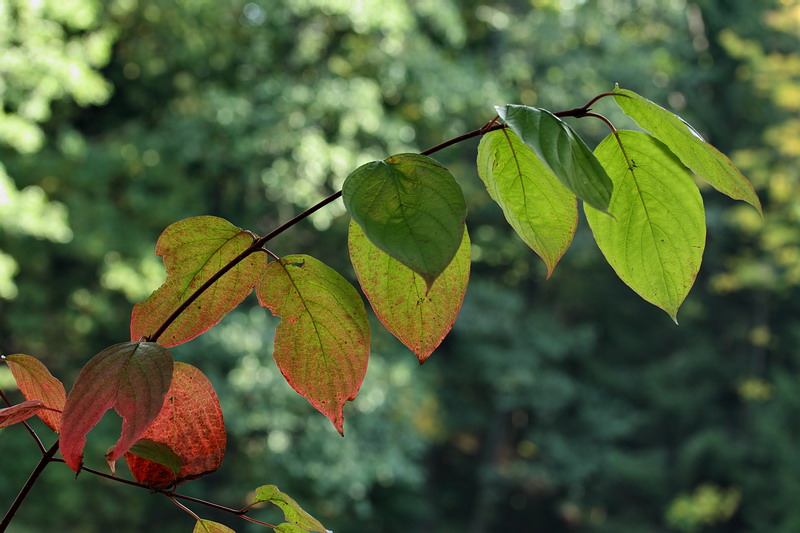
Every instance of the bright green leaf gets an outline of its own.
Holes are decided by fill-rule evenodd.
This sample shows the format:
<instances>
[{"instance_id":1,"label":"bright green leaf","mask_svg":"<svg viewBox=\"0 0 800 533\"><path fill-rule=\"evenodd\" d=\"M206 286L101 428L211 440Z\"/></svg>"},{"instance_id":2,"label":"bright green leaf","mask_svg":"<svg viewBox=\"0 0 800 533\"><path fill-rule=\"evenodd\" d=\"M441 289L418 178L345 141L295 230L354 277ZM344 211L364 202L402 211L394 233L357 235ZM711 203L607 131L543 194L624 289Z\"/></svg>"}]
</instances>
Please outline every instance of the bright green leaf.
<instances>
[{"instance_id":1,"label":"bright green leaf","mask_svg":"<svg viewBox=\"0 0 800 533\"><path fill-rule=\"evenodd\" d=\"M168 467L177 477L182 465L182 459L168 445L145 438L138 440L128 451L128 453L147 460Z\"/></svg>"},{"instance_id":2,"label":"bright green leaf","mask_svg":"<svg viewBox=\"0 0 800 533\"><path fill-rule=\"evenodd\" d=\"M163 258L167 274L166 282L146 300L134 306L131 322L131 340L137 340L154 334L164 321L203 284L225 265L253 243L253 235L218 217L202 216L182 220L171 225L161 234L155 252ZM251 255L231 269L212 285L179 316L157 340L164 346L174 346L190 340L206 331L216 324L251 292L266 265L265 254L256 253Z\"/></svg>"},{"instance_id":3,"label":"bright green leaf","mask_svg":"<svg viewBox=\"0 0 800 533\"><path fill-rule=\"evenodd\" d=\"M477 166L479 174L492 198L500 205L507 220L517 233L546 263L548 277L569 246L576 230L578 217L576 197L564 187L554 174L512 130L502 129L484 135L478 148Z\"/></svg>"},{"instance_id":4,"label":"bright green leaf","mask_svg":"<svg viewBox=\"0 0 800 533\"><path fill-rule=\"evenodd\" d=\"M282 492L274 485L266 485L258 487L255 491L256 495L252 503L269 502L281 508L287 521L307 531L322 533L326 533L326 528L317 520L300 507L300 506L293 498ZM290 528L285 531L292 531Z\"/></svg>"},{"instance_id":5,"label":"bright green leaf","mask_svg":"<svg viewBox=\"0 0 800 533\"><path fill-rule=\"evenodd\" d=\"M469 278L471 259L469 237L465 229L461 246L450 264L435 281L429 291L424 280L416 273L375 246L355 221L350 221L349 244L350 257L361 286L377 316L390 332L417 355L419 362L423 363L441 342L450 330L461 307Z\"/></svg>"},{"instance_id":6,"label":"bright green leaf","mask_svg":"<svg viewBox=\"0 0 800 533\"><path fill-rule=\"evenodd\" d=\"M461 244L466 216L466 206L461 188L447 169L431 158L417 154L399 154L382 161L375 161L361 166L349 175L342 188L343 200L354 220L363 228L364 232L375 245L422 276L429 287L448 265Z\"/></svg>"},{"instance_id":7,"label":"bright green leaf","mask_svg":"<svg viewBox=\"0 0 800 533\"><path fill-rule=\"evenodd\" d=\"M260 304L282 318L276 332L274 357L282 373L292 387L330 420L339 432L343 434L343 404L356 398L366 371L369 353L370 336L368 319L362 299L354 287L335 271L318 260L306 255L292 255L270 263L258 284L256 291Z\"/></svg>"},{"instance_id":8,"label":"bright green leaf","mask_svg":"<svg viewBox=\"0 0 800 533\"><path fill-rule=\"evenodd\" d=\"M705 219L702 199L691 174L663 143L646 134L638 132L620 131L619 136L632 164L630 168L615 138L611 134L597 147L595 154L607 169L614 183L614 192L609 207L611 218L585 205L586 216L599 247L620 278L644 299L663 309L675 320L678 309L692 286L700 266L705 243Z\"/></svg>"},{"instance_id":9,"label":"bright green leaf","mask_svg":"<svg viewBox=\"0 0 800 533\"><path fill-rule=\"evenodd\" d=\"M530 147L540 159L565 186L586 203L601 211L607 210L613 187L612 183L606 171L579 136L565 122L546 110L520 105L496 106L497 112L526 145Z\"/></svg>"},{"instance_id":10,"label":"bright green leaf","mask_svg":"<svg viewBox=\"0 0 800 533\"><path fill-rule=\"evenodd\" d=\"M234 530L222 524L208 520L198 520L193 530L193 533L235 533Z\"/></svg>"},{"instance_id":11,"label":"bright green leaf","mask_svg":"<svg viewBox=\"0 0 800 533\"><path fill-rule=\"evenodd\" d=\"M280 533L307 533L308 530L305 529L288 522L283 523L279 524L273 530Z\"/></svg>"},{"instance_id":12,"label":"bright green leaf","mask_svg":"<svg viewBox=\"0 0 800 533\"><path fill-rule=\"evenodd\" d=\"M617 86L614 91L614 99L623 112L635 120L640 127L646 130L663 143L680 159L682 163L720 192L734 199L745 201L757 209L762 215L762 209L760 201L748 179L734 166L730 159L704 140L694 129L679 117L630 90L621 89Z\"/></svg>"}]
</instances>

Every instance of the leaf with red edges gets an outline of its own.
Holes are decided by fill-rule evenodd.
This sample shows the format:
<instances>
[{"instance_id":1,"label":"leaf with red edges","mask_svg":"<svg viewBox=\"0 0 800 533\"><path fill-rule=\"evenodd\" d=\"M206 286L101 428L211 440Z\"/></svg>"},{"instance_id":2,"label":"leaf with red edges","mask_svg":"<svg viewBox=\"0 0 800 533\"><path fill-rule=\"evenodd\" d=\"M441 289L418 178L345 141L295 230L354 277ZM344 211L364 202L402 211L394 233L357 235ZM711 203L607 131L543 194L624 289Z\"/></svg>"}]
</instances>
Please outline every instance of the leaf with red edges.
<instances>
[{"instance_id":1,"label":"leaf with red edges","mask_svg":"<svg viewBox=\"0 0 800 533\"><path fill-rule=\"evenodd\" d=\"M41 400L28 400L9 407L0 409L0 428L9 426L23 421L35 415L45 407Z\"/></svg>"},{"instance_id":2,"label":"leaf with red edges","mask_svg":"<svg viewBox=\"0 0 800 533\"><path fill-rule=\"evenodd\" d=\"M58 433L60 426L66 395L63 384L51 374L44 364L32 356L21 354L14 354L1 357L8 365L20 390L27 400L41 400L47 408L37 413L45 424Z\"/></svg>"},{"instance_id":3,"label":"leaf with red edges","mask_svg":"<svg viewBox=\"0 0 800 533\"><path fill-rule=\"evenodd\" d=\"M160 235L155 253L163 258L167 275L166 282L146 300L134 305L131 322L131 340L135 341L153 335L169 316L199 288L223 267L245 250L253 243L254 235L221 218L210 216L201 216L182 220L171 225ZM214 326L249 295L267 264L264 254L255 253L240 262L215 282L176 319L157 340L161 344L168 347L187 342Z\"/></svg>"},{"instance_id":4,"label":"leaf with red edges","mask_svg":"<svg viewBox=\"0 0 800 533\"><path fill-rule=\"evenodd\" d=\"M197 368L189 364L177 362L174 367L171 387L165 397L161 411L142 437L169 447L180 459L181 464L177 475L166 465L143 458L129 452L125 454L126 462L137 481L158 488L165 488L212 473L220 467L226 447L226 436L221 408L216 394L208 378Z\"/></svg>"},{"instance_id":5,"label":"leaf with red edges","mask_svg":"<svg viewBox=\"0 0 800 533\"><path fill-rule=\"evenodd\" d=\"M105 349L92 358L83 368L66 400L61 425L60 447L62 456L67 465L77 472L81 467L86 435L99 421L107 410L113 407L123 419L121 435L115 446L106 456L113 471L113 463L140 438L160 412L172 379L173 361L169 350L157 343L129 342L114 345Z\"/></svg>"},{"instance_id":6,"label":"leaf with red edges","mask_svg":"<svg viewBox=\"0 0 800 533\"><path fill-rule=\"evenodd\" d=\"M350 257L361 286L378 318L399 340L416 354L420 363L424 362L449 332L461 307L468 283L471 261L469 237L465 229L461 244L450 264L434 282L429 292L424 278L381 250L370 241L356 222L351 220L349 234L349 245Z\"/></svg>"},{"instance_id":7,"label":"leaf with red edges","mask_svg":"<svg viewBox=\"0 0 800 533\"><path fill-rule=\"evenodd\" d=\"M290 385L333 423L339 433L343 435L343 406L345 402L355 399L366 372L370 340L369 325L363 301L353 286L332 269L316 259L306 255L291 255L269 264L257 286L256 293L262 306L269 308L274 315L283 317L275 336L275 358L279 368Z\"/></svg>"}]
</instances>

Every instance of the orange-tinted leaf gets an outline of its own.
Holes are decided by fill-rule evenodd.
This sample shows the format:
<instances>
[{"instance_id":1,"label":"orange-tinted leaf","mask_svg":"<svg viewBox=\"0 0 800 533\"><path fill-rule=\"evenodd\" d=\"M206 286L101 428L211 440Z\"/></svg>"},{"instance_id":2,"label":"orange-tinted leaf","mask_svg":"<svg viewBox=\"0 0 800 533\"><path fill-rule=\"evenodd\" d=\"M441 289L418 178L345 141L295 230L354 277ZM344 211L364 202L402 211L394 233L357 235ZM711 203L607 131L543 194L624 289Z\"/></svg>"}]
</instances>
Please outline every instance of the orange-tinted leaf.
<instances>
[{"instance_id":1,"label":"orange-tinted leaf","mask_svg":"<svg viewBox=\"0 0 800 533\"><path fill-rule=\"evenodd\" d=\"M171 225L160 235L155 252L163 258L167 275L166 282L146 300L134 305L131 322L131 340L135 341L154 334L164 321L202 285L230 261L236 257L253 243L253 235L218 217L202 216L182 220ZM161 344L168 347L186 342L207 331L238 305L252 290L266 265L264 254L256 253L251 255L231 269L212 285L179 316L157 340Z\"/></svg>"},{"instance_id":2,"label":"orange-tinted leaf","mask_svg":"<svg viewBox=\"0 0 800 533\"><path fill-rule=\"evenodd\" d=\"M171 386L165 397L161 411L142 437L169 447L180 459L181 465L177 475L166 465L146 459L130 453L125 453L125 458L132 473L137 481L158 488L166 488L179 483L201 477L217 470L221 466L226 444L226 436L221 408L216 394L208 378L193 365L177 362L174 366Z\"/></svg>"},{"instance_id":3,"label":"orange-tinted leaf","mask_svg":"<svg viewBox=\"0 0 800 533\"><path fill-rule=\"evenodd\" d=\"M8 365L20 390L27 400L41 400L47 408L37 413L43 422L56 432L59 431L66 395L63 384L50 373L44 364L32 356L21 354L13 354L2 358Z\"/></svg>"},{"instance_id":4,"label":"orange-tinted leaf","mask_svg":"<svg viewBox=\"0 0 800 533\"><path fill-rule=\"evenodd\" d=\"M115 446L106 456L113 471L113 463L139 439L159 413L172 380L173 362L170 351L156 343L127 342L111 346L94 356L82 369L66 401L62 419L60 442L61 454L67 465L77 472L81 467L86 435L98 422L107 410L113 407L123 419L121 435Z\"/></svg>"},{"instance_id":5,"label":"orange-tinted leaf","mask_svg":"<svg viewBox=\"0 0 800 533\"><path fill-rule=\"evenodd\" d=\"M193 530L193 533L235 533L234 530L222 524L208 520L198 520Z\"/></svg>"},{"instance_id":6,"label":"orange-tinted leaf","mask_svg":"<svg viewBox=\"0 0 800 533\"><path fill-rule=\"evenodd\" d=\"M397 338L417 355L419 362L423 363L441 342L450 330L461 307L468 282L471 261L469 237L465 229L461 245L450 264L434 282L429 292L422 277L375 246L355 221L350 221L349 242L350 257L362 288L379 319Z\"/></svg>"},{"instance_id":7,"label":"orange-tinted leaf","mask_svg":"<svg viewBox=\"0 0 800 533\"><path fill-rule=\"evenodd\" d=\"M291 386L321 412L330 419L338 431L343 434L343 406L345 402L355 399L367 369L370 337L368 320L362 299L352 285L336 272L316 259L306 255L291 255L269 264L255 291L261 305L270 309L274 315L283 317L275 336L275 358L279 368Z\"/></svg>"},{"instance_id":8,"label":"orange-tinted leaf","mask_svg":"<svg viewBox=\"0 0 800 533\"><path fill-rule=\"evenodd\" d=\"M27 400L19 404L14 405L10 407L0 409L0 428L12 425L23 421L35 415L46 406L41 400Z\"/></svg>"}]
</instances>

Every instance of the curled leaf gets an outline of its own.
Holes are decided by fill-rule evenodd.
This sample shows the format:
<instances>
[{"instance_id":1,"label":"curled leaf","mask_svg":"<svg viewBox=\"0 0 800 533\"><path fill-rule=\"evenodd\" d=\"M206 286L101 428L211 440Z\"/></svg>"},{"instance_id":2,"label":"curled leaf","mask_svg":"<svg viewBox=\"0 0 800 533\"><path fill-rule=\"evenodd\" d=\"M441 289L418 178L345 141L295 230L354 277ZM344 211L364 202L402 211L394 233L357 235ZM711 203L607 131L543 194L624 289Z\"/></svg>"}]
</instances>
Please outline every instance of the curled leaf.
<instances>
[{"instance_id":1,"label":"curled leaf","mask_svg":"<svg viewBox=\"0 0 800 533\"><path fill-rule=\"evenodd\" d=\"M28 400L9 407L0 409L0 428L9 426L23 421L35 415L45 407L41 400Z\"/></svg>"},{"instance_id":2,"label":"curled leaf","mask_svg":"<svg viewBox=\"0 0 800 533\"><path fill-rule=\"evenodd\" d=\"M37 413L41 420L55 432L59 433L62 413L65 404L66 394L63 384L53 376L42 362L32 356L21 354L13 354L1 358L6 362L14 377L18 387L27 400L41 400L48 409L44 409Z\"/></svg>"},{"instance_id":3,"label":"curled leaf","mask_svg":"<svg viewBox=\"0 0 800 533\"><path fill-rule=\"evenodd\" d=\"M304 510L301 507L294 499L279 490L277 486L273 485L264 485L257 488L255 497L252 503L269 502L277 506L283 511L286 521L297 527L301 528L305 531L321 533L327 533L326 528L316 519ZM285 529L285 531L292 531L292 529Z\"/></svg>"}]
</instances>

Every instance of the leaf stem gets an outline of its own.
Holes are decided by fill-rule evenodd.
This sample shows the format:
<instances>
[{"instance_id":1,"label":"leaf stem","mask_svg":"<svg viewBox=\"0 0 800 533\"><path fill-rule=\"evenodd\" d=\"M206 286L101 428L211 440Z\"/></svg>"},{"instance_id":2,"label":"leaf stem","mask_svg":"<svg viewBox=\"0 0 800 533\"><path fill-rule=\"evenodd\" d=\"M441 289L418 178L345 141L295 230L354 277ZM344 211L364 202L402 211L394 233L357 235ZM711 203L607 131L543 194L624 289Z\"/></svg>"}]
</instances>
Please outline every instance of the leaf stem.
<instances>
[{"instance_id":1,"label":"leaf stem","mask_svg":"<svg viewBox=\"0 0 800 533\"><path fill-rule=\"evenodd\" d=\"M633 173L633 169L635 168L635 165L629 157L622 142L618 133L616 129L613 125L607 118L602 115L594 113L587 112L584 116L586 116L600 119L607 124L615 138L619 146L626 161L628 169Z\"/></svg>"},{"instance_id":2,"label":"leaf stem","mask_svg":"<svg viewBox=\"0 0 800 533\"><path fill-rule=\"evenodd\" d=\"M42 456L26 482L23 486L9 509L0 523L0 532L4 532L14 517L17 511L37 480L40 476L45 468L52 460L59 447L58 439Z\"/></svg>"}]
</instances>

